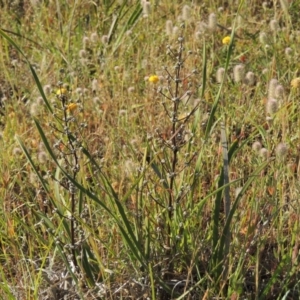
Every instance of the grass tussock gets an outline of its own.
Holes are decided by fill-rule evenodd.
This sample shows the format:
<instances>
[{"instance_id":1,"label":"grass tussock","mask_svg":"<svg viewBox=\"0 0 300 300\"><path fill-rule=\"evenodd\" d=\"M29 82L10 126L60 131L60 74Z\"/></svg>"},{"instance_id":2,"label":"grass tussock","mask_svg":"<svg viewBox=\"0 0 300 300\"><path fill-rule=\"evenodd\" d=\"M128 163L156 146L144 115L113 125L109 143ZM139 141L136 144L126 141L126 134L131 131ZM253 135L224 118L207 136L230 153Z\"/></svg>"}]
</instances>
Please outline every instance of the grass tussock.
<instances>
[{"instance_id":1,"label":"grass tussock","mask_svg":"<svg viewBox=\"0 0 300 300\"><path fill-rule=\"evenodd\" d=\"M285 0L275 2L245 1L148 1L44 1L0 1L0 145L0 247L0 293L1 299L219 299L299 299L299 117L299 35L298 2Z\"/></svg>"}]
</instances>

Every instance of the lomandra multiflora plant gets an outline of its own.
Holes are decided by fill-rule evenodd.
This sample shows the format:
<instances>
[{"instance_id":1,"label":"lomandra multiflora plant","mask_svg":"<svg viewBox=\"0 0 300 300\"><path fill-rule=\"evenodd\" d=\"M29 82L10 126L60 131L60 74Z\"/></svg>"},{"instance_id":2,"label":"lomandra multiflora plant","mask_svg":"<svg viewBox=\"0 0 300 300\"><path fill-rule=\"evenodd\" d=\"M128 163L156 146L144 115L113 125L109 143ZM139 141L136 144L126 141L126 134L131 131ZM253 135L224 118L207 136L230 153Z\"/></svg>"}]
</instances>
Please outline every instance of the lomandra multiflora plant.
<instances>
[{"instance_id":1,"label":"lomandra multiflora plant","mask_svg":"<svg viewBox=\"0 0 300 300\"><path fill-rule=\"evenodd\" d=\"M189 149L193 143L193 135L188 126L189 122L199 107L199 101L194 101L194 103L190 103L197 91L197 85L192 92L192 84L190 80L199 72L195 69L187 72L184 67L184 63L192 53L191 51L186 53L184 46L184 36L178 38L178 47L173 49L168 45L167 52L174 64L173 68L164 67L164 85L155 89L162 99L161 104L164 110L167 122L164 124L164 128L156 127L154 138L151 144L153 151L158 154L155 160L158 163L152 167L160 165L159 170L155 168L156 174L160 179L161 188L163 197L155 202L160 206L164 208L162 215L158 218L162 218L164 224L159 226L158 230L163 237L162 241L165 249L168 263L168 272L173 272L173 267L172 258L176 254L178 246L182 237L185 201L187 198L190 190L190 186L184 177L180 178L184 172L193 162L197 152L190 153ZM155 82L155 76L149 78L149 82ZM149 160L151 164L151 158Z\"/></svg>"},{"instance_id":2,"label":"lomandra multiflora plant","mask_svg":"<svg viewBox=\"0 0 300 300\"><path fill-rule=\"evenodd\" d=\"M44 132L38 120L35 121L45 148L54 164L50 168L46 174L42 175L26 148L20 139L19 141L28 159L36 173L40 181L40 186L44 199L44 205L52 208L52 211L35 211L34 213L40 217L41 221L37 225L42 231L46 228L49 240L53 239L55 248L59 251L61 258L65 265L63 278L71 277L73 281L73 287L78 284L82 286L94 284L99 273L99 267L95 264L92 266L87 259L95 260L94 255L86 242L87 236L87 226L82 226L87 222L88 210L86 196L80 188L82 188L83 180L83 175L86 171L83 160L85 150L84 145L85 143L84 136L87 124L80 119L83 108L80 100L74 101L69 90L60 81L50 103L45 97L46 104L52 112L52 121L43 125L47 127L47 133ZM44 278L52 284L53 270L47 266L42 268ZM51 265L57 259L53 257L48 259ZM60 287L65 286L66 282L62 280ZM40 83L36 77L38 86Z\"/></svg>"},{"instance_id":3,"label":"lomandra multiflora plant","mask_svg":"<svg viewBox=\"0 0 300 300\"><path fill-rule=\"evenodd\" d=\"M163 67L162 76L153 75L149 77L149 82L154 85L156 96L154 100L158 102L163 113L164 117L155 124L152 135L148 135L147 161L153 171L152 175L148 172L145 176L145 182L144 189L148 189L147 200L152 207L152 212L145 215L147 220L150 215L151 222L155 222L155 226L152 230L152 241L148 248L148 259L153 262L154 273L158 275L171 291L172 297L180 295L188 288L191 278L187 278L188 268L192 265L194 246L190 234L190 213L194 204L193 182L199 174L195 174L196 158L199 154L199 146L195 142L195 135L200 128L200 121L194 128L191 121L197 119L196 115L202 102L197 98L201 89L198 70L185 67L192 65L190 61L197 55L190 51L186 50L184 44L184 37L181 33L177 40L177 45L172 46L168 45L166 50L169 57L169 65ZM164 291L160 295L163 300L168 298ZM143 205L150 211L149 204ZM179 279L186 279L184 282ZM201 87L204 88L205 82Z\"/></svg>"}]
</instances>

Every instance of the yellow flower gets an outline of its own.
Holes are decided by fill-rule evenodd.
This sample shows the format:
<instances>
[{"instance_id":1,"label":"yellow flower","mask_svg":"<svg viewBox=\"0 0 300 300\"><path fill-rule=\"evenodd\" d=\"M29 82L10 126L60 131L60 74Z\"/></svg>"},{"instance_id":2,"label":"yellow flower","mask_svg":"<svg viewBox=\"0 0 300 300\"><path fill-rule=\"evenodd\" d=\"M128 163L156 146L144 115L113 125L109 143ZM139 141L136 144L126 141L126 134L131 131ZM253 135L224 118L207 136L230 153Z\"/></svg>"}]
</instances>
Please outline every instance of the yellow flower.
<instances>
[{"instance_id":1,"label":"yellow flower","mask_svg":"<svg viewBox=\"0 0 300 300\"><path fill-rule=\"evenodd\" d=\"M222 43L225 45L229 45L231 40L230 36L227 36L222 39Z\"/></svg>"},{"instance_id":2,"label":"yellow flower","mask_svg":"<svg viewBox=\"0 0 300 300\"><path fill-rule=\"evenodd\" d=\"M67 111L71 113L75 110L77 110L75 109L79 106L75 103L70 103L67 107Z\"/></svg>"},{"instance_id":3,"label":"yellow flower","mask_svg":"<svg viewBox=\"0 0 300 300\"><path fill-rule=\"evenodd\" d=\"M65 88L59 88L56 93L57 96L63 95L67 93L67 89Z\"/></svg>"},{"instance_id":4,"label":"yellow flower","mask_svg":"<svg viewBox=\"0 0 300 300\"><path fill-rule=\"evenodd\" d=\"M300 77L296 77L298 78L294 78L291 82L291 87L294 88L299 88L300 86Z\"/></svg>"},{"instance_id":5,"label":"yellow flower","mask_svg":"<svg viewBox=\"0 0 300 300\"><path fill-rule=\"evenodd\" d=\"M159 81L159 77L157 75L153 75L149 77L149 82L154 83L154 84L158 82Z\"/></svg>"}]
</instances>

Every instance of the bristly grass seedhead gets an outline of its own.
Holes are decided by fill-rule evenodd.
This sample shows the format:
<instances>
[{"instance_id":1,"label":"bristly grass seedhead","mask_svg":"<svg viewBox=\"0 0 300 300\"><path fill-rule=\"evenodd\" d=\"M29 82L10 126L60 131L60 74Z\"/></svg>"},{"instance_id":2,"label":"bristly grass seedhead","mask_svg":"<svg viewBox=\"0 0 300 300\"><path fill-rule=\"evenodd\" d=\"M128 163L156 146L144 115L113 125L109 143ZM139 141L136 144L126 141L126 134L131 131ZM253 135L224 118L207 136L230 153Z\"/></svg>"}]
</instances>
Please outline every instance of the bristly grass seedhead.
<instances>
[{"instance_id":1,"label":"bristly grass seedhead","mask_svg":"<svg viewBox=\"0 0 300 300\"><path fill-rule=\"evenodd\" d=\"M235 82L238 83L242 82L244 81L245 73L245 69L244 65L240 64L239 64L235 66L233 70L233 77Z\"/></svg>"}]
</instances>

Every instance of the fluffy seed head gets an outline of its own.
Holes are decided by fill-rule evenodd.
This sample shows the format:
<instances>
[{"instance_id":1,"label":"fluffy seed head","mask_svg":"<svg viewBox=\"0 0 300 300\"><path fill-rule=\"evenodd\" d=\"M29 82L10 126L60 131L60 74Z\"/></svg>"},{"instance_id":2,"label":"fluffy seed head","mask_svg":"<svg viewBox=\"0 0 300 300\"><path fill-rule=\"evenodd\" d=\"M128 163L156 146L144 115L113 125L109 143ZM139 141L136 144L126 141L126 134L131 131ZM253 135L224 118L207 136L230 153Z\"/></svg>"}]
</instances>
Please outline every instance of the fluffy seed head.
<instances>
[{"instance_id":1,"label":"fluffy seed head","mask_svg":"<svg viewBox=\"0 0 300 300\"><path fill-rule=\"evenodd\" d=\"M178 35L179 29L179 27L178 26L174 26L173 29L173 34L174 36Z\"/></svg>"},{"instance_id":2,"label":"fluffy seed head","mask_svg":"<svg viewBox=\"0 0 300 300\"><path fill-rule=\"evenodd\" d=\"M277 100L273 98L269 98L266 105L266 112L271 115L275 114L277 112L278 108L278 104Z\"/></svg>"},{"instance_id":3,"label":"fluffy seed head","mask_svg":"<svg viewBox=\"0 0 300 300\"><path fill-rule=\"evenodd\" d=\"M266 11L268 7L268 4L265 0L262 4L263 9Z\"/></svg>"},{"instance_id":4,"label":"fluffy seed head","mask_svg":"<svg viewBox=\"0 0 300 300\"><path fill-rule=\"evenodd\" d=\"M253 86L255 83L255 76L253 72L249 71L249 73L248 71L245 77L245 84L250 85L248 86Z\"/></svg>"},{"instance_id":5,"label":"fluffy seed head","mask_svg":"<svg viewBox=\"0 0 300 300\"><path fill-rule=\"evenodd\" d=\"M252 145L252 149L256 152L259 152L262 148L262 146L260 142L259 141L255 141Z\"/></svg>"},{"instance_id":6,"label":"fluffy seed head","mask_svg":"<svg viewBox=\"0 0 300 300\"><path fill-rule=\"evenodd\" d=\"M99 38L97 32L93 32L90 37L90 40L94 43L96 43L97 42Z\"/></svg>"},{"instance_id":7,"label":"fluffy seed head","mask_svg":"<svg viewBox=\"0 0 300 300\"><path fill-rule=\"evenodd\" d=\"M283 160L284 160L288 152L288 148L286 144L285 143L281 143L277 145L276 150L276 155L278 159Z\"/></svg>"},{"instance_id":8,"label":"fluffy seed head","mask_svg":"<svg viewBox=\"0 0 300 300\"><path fill-rule=\"evenodd\" d=\"M263 158L263 159L267 159L268 157L268 150L265 148L261 148L259 152L259 156Z\"/></svg>"},{"instance_id":9,"label":"fluffy seed head","mask_svg":"<svg viewBox=\"0 0 300 300\"><path fill-rule=\"evenodd\" d=\"M293 55L293 51L290 47L286 47L288 48L285 48L285 54L287 58L291 58Z\"/></svg>"},{"instance_id":10,"label":"fluffy seed head","mask_svg":"<svg viewBox=\"0 0 300 300\"><path fill-rule=\"evenodd\" d=\"M275 91L278 84L278 80L276 79L271 79L269 83L268 90L268 97L271 98L275 98Z\"/></svg>"},{"instance_id":11,"label":"fluffy seed head","mask_svg":"<svg viewBox=\"0 0 300 300\"><path fill-rule=\"evenodd\" d=\"M85 49L86 48L90 41L88 37L84 36L82 40L83 48Z\"/></svg>"},{"instance_id":12,"label":"fluffy seed head","mask_svg":"<svg viewBox=\"0 0 300 300\"><path fill-rule=\"evenodd\" d=\"M38 154L38 161L43 164L45 164L47 161L47 156L46 152L42 151L41 150Z\"/></svg>"},{"instance_id":13,"label":"fluffy seed head","mask_svg":"<svg viewBox=\"0 0 300 300\"><path fill-rule=\"evenodd\" d=\"M33 116L37 116L39 113L39 105L36 103L32 103L30 107L30 114Z\"/></svg>"},{"instance_id":14,"label":"fluffy seed head","mask_svg":"<svg viewBox=\"0 0 300 300\"><path fill-rule=\"evenodd\" d=\"M236 83L242 82L244 79L244 65L240 64L239 64L235 66L233 70L233 78Z\"/></svg>"},{"instance_id":15,"label":"fluffy seed head","mask_svg":"<svg viewBox=\"0 0 300 300\"><path fill-rule=\"evenodd\" d=\"M78 87L75 89L75 93L78 95L83 95L83 91L82 88Z\"/></svg>"},{"instance_id":16,"label":"fluffy seed head","mask_svg":"<svg viewBox=\"0 0 300 300\"><path fill-rule=\"evenodd\" d=\"M38 97L36 100L36 103L40 106L45 104L43 98L42 97Z\"/></svg>"},{"instance_id":17,"label":"fluffy seed head","mask_svg":"<svg viewBox=\"0 0 300 300\"><path fill-rule=\"evenodd\" d=\"M184 5L182 11L182 18L184 21L188 21L190 19L191 15L191 10L190 6L186 5Z\"/></svg>"},{"instance_id":18,"label":"fluffy seed head","mask_svg":"<svg viewBox=\"0 0 300 300\"><path fill-rule=\"evenodd\" d=\"M99 85L97 79L94 78L92 81L92 90L93 92L97 92L99 88Z\"/></svg>"},{"instance_id":19,"label":"fluffy seed head","mask_svg":"<svg viewBox=\"0 0 300 300\"><path fill-rule=\"evenodd\" d=\"M259 40L262 45L264 45L268 44L268 38L266 33L264 32L260 32L259 36Z\"/></svg>"},{"instance_id":20,"label":"fluffy seed head","mask_svg":"<svg viewBox=\"0 0 300 300\"><path fill-rule=\"evenodd\" d=\"M280 30L280 28L279 24L277 20L273 19L272 21L271 19L269 26L270 24L270 27L271 31L276 32Z\"/></svg>"},{"instance_id":21,"label":"fluffy seed head","mask_svg":"<svg viewBox=\"0 0 300 300\"><path fill-rule=\"evenodd\" d=\"M21 149L19 147L15 147L12 152L13 155L15 156L19 156L23 153Z\"/></svg>"},{"instance_id":22,"label":"fluffy seed head","mask_svg":"<svg viewBox=\"0 0 300 300\"><path fill-rule=\"evenodd\" d=\"M82 49L79 51L79 57L82 58L86 58L87 57L87 53L86 50Z\"/></svg>"},{"instance_id":23,"label":"fluffy seed head","mask_svg":"<svg viewBox=\"0 0 300 300\"><path fill-rule=\"evenodd\" d=\"M101 37L101 41L103 44L107 44L108 42L108 35L104 35Z\"/></svg>"},{"instance_id":24,"label":"fluffy seed head","mask_svg":"<svg viewBox=\"0 0 300 300\"><path fill-rule=\"evenodd\" d=\"M219 67L216 73L216 79L218 83L221 83L223 79L225 73L225 69L221 67L220 69Z\"/></svg>"},{"instance_id":25,"label":"fluffy seed head","mask_svg":"<svg viewBox=\"0 0 300 300\"><path fill-rule=\"evenodd\" d=\"M47 86L46 84L43 88L44 93L47 95L49 95L51 92L51 86L49 83Z\"/></svg>"},{"instance_id":26,"label":"fluffy seed head","mask_svg":"<svg viewBox=\"0 0 300 300\"><path fill-rule=\"evenodd\" d=\"M135 90L136 89L132 86L130 86L130 88L129 86L127 90L129 94L134 92Z\"/></svg>"},{"instance_id":27,"label":"fluffy seed head","mask_svg":"<svg viewBox=\"0 0 300 300\"><path fill-rule=\"evenodd\" d=\"M216 14L212 13L211 13L208 18L208 29L212 32L216 31L217 27L217 18Z\"/></svg>"},{"instance_id":28,"label":"fluffy seed head","mask_svg":"<svg viewBox=\"0 0 300 300\"><path fill-rule=\"evenodd\" d=\"M142 1L143 15L146 16L144 15L148 16L151 12L151 3L147 1L143 0Z\"/></svg>"},{"instance_id":29,"label":"fluffy seed head","mask_svg":"<svg viewBox=\"0 0 300 300\"><path fill-rule=\"evenodd\" d=\"M278 84L275 89L275 97L278 99L280 99L284 97L284 89L282 85Z\"/></svg>"}]
</instances>

